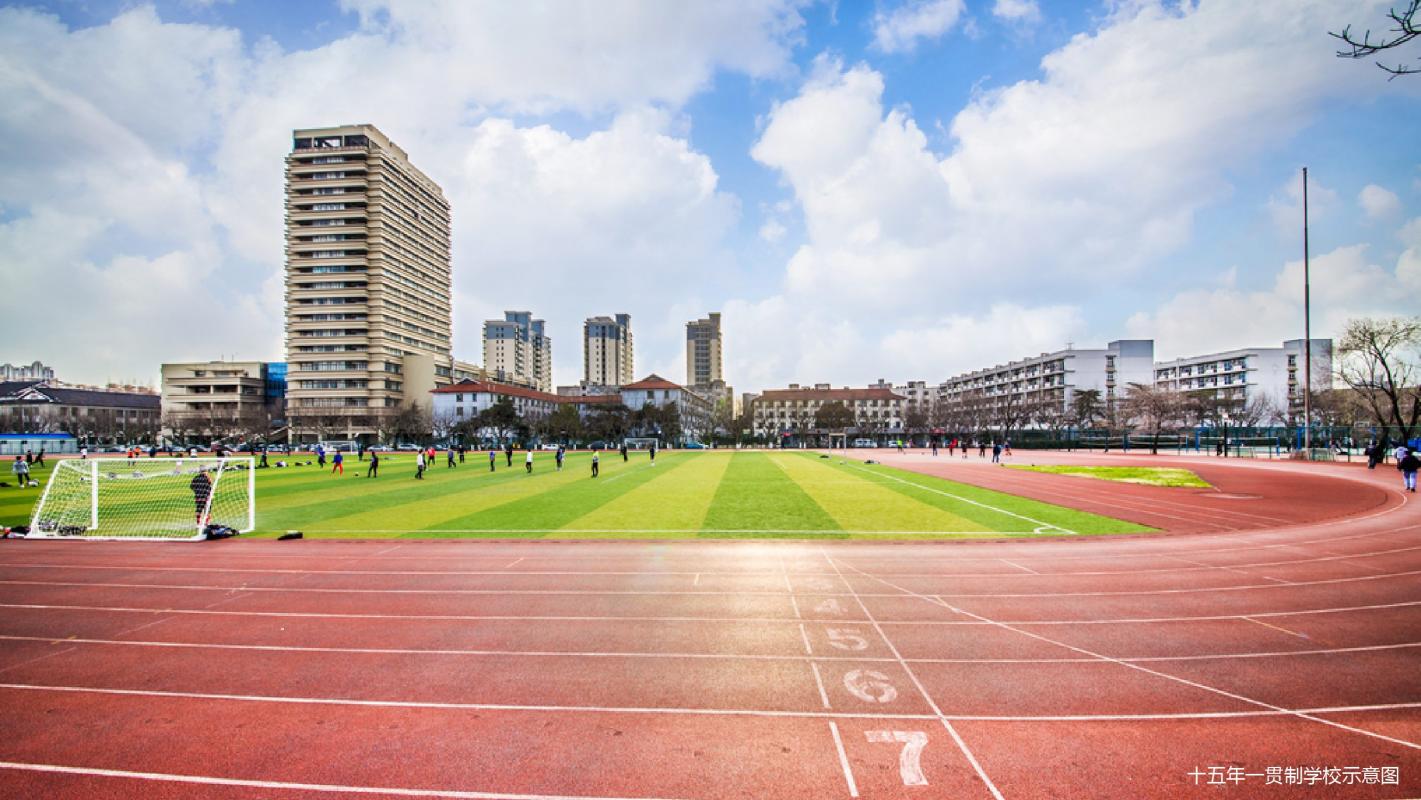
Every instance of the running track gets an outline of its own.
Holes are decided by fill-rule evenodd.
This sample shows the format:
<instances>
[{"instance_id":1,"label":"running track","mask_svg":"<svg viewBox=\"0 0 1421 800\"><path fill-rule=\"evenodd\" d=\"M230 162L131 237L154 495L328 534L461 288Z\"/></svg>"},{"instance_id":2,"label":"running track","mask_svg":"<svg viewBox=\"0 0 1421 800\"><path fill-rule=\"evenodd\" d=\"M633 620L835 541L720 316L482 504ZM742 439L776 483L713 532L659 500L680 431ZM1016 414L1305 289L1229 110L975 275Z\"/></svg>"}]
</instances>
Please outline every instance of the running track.
<instances>
[{"instance_id":1,"label":"running track","mask_svg":"<svg viewBox=\"0 0 1421 800\"><path fill-rule=\"evenodd\" d=\"M1052 475L1032 484L1008 470L884 454L913 468L1062 501L1152 521L1175 535L947 544L808 542L223 542L196 545L0 541L0 797L272 798L377 797L516 798L736 798L1421 797L1421 506L1395 490L1396 471L1292 464L1195 464L1233 498L1213 501ZM1267 785L1267 768L1336 768L1313 786ZM1206 785L1231 767L1249 775L1240 784ZM1380 777L1395 767L1397 785L1352 782ZM1308 501L1277 502L1305 484Z\"/></svg>"}]
</instances>

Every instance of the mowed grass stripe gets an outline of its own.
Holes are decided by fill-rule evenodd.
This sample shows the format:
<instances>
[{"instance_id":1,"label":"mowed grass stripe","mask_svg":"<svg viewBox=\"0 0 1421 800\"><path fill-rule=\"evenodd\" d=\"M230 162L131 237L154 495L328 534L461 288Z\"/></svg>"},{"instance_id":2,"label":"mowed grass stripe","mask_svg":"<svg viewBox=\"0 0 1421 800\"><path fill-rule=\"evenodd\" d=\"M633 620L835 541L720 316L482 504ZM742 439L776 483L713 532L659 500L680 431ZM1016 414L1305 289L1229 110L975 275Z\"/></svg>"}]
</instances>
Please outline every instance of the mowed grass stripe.
<instances>
[{"instance_id":1,"label":"mowed grass stripe","mask_svg":"<svg viewBox=\"0 0 1421 800\"><path fill-rule=\"evenodd\" d=\"M1038 527L1037 523L1011 515L1015 514L1080 534L1149 532L1155 529L1133 523L943 479L881 465L837 464L833 467L878 483L888 488L980 523L990 530L1002 532L1032 532ZM978 505L949 496L943 492L973 501ZM1046 533L1061 533L1049 529Z\"/></svg>"},{"instance_id":2,"label":"mowed grass stripe","mask_svg":"<svg viewBox=\"0 0 1421 800\"><path fill-rule=\"evenodd\" d=\"M405 469L386 473L383 459L378 477L330 477L331 487L306 493L311 502L272 509L266 501L266 487L257 484L257 530L314 529L319 526L329 530L361 530L356 527L330 525L335 516L345 517L370 512L357 524L374 529L396 529L413 530L395 509L429 509L446 506L446 502L461 494L516 481L530 480L516 459L513 467L505 467L500 455L498 472L489 472L486 458L482 463L468 462L454 469L440 465L426 471L424 480L415 480L414 460L404 460ZM551 470L551 456L540 463L545 473ZM458 511L445 516L460 516Z\"/></svg>"},{"instance_id":3,"label":"mowed grass stripe","mask_svg":"<svg viewBox=\"0 0 1421 800\"><path fill-rule=\"evenodd\" d=\"M991 530L987 526L937 505L927 503L912 495L894 490L867 475L846 476L843 470L836 469L829 462L834 459L806 458L803 454L787 453L769 457L846 531L916 531L965 532Z\"/></svg>"},{"instance_id":4,"label":"mowed grass stripe","mask_svg":"<svg viewBox=\"0 0 1421 800\"><path fill-rule=\"evenodd\" d=\"M449 531L451 535L462 535L459 531L493 531L541 535L558 529L647 482L666 473L674 472L687 461L687 456L667 454L659 457L656 466L651 466L648 460L624 462L602 457L602 475L596 479L590 478L590 468L585 461L583 470L564 471L565 479L534 495L445 521L410 536L439 535L440 531Z\"/></svg>"},{"instance_id":5,"label":"mowed grass stripe","mask_svg":"<svg viewBox=\"0 0 1421 800\"><path fill-rule=\"evenodd\" d=\"M731 461L705 517L703 528L711 532L702 536L733 537L728 531L745 531L747 535L758 536L760 531L775 531L780 533L762 535L767 537L792 536L794 531L841 531L839 524L764 453L737 453L731 456Z\"/></svg>"},{"instance_id":6,"label":"mowed grass stripe","mask_svg":"<svg viewBox=\"0 0 1421 800\"><path fill-rule=\"evenodd\" d=\"M309 530L357 531L364 530L391 530L416 531L435 527L480 511L546 492L555 486L573 482L578 477L585 477L586 473L569 462L562 472L557 472L551 453L535 464L535 472L529 476L521 462L510 469L501 464L497 472L482 471L477 479L465 474L457 475L446 467L427 475L426 482L443 484L437 495L419 497L400 504L390 505L387 498L380 498L376 508L329 518L308 526ZM451 491L449 481L455 482Z\"/></svg>"},{"instance_id":7,"label":"mowed grass stripe","mask_svg":"<svg viewBox=\"0 0 1421 800\"><path fill-rule=\"evenodd\" d=\"M731 459L728 454L688 454L686 463L677 469L659 473L647 482L564 526L573 530L643 530L694 531L700 529Z\"/></svg>"}]
</instances>

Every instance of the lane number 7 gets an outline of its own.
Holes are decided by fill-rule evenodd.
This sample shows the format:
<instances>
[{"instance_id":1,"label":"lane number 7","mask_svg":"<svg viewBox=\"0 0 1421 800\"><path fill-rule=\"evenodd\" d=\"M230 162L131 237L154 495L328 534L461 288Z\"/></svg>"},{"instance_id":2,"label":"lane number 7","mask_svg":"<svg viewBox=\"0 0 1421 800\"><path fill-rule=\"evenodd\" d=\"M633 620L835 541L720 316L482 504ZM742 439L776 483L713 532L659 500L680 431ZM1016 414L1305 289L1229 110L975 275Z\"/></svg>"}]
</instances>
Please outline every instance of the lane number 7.
<instances>
[{"instance_id":1,"label":"lane number 7","mask_svg":"<svg viewBox=\"0 0 1421 800\"><path fill-rule=\"evenodd\" d=\"M901 778L905 786L924 786L929 785L921 769L921 755L928 742L927 734L919 731L864 731L868 741L874 743L886 743L899 742L903 744L899 760Z\"/></svg>"}]
</instances>

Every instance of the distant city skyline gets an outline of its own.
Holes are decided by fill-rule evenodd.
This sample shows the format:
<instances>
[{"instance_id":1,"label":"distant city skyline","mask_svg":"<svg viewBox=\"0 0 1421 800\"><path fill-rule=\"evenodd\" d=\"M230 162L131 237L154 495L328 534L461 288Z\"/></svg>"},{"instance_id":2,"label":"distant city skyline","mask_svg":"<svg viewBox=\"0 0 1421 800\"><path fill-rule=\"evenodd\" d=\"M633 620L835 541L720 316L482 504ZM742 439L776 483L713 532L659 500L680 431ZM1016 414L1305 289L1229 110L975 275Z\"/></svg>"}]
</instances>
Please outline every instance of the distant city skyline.
<instances>
[{"instance_id":1,"label":"distant city skyline","mask_svg":"<svg viewBox=\"0 0 1421 800\"><path fill-rule=\"evenodd\" d=\"M472 2L441 6L391 0L213 3L55 2L0 6L0 136L0 251L7 263L0 312L11 324L0 362L44 361L65 381L156 383L161 362L283 359L283 163L293 129L371 122L447 193L452 227L452 354L481 361L482 322L509 308L534 308L557 343L551 383L577 383L582 321L610 309L637 319L636 375L686 376L685 324L714 308L723 315L726 379L745 391L811 381L862 387L880 376L928 381L1076 343L1153 338L1161 360L1301 337L1301 166L1311 174L1314 337L1336 339L1347 316L1405 313L1421 307L1421 161L1409 133L1421 129L1421 79L1388 80L1370 61L1337 60L1329 30L1383 26L1387 3L1320 0L1203 1L1193 4L963 0L833 4L770 0L723 3L530 6Z\"/></svg>"}]
</instances>

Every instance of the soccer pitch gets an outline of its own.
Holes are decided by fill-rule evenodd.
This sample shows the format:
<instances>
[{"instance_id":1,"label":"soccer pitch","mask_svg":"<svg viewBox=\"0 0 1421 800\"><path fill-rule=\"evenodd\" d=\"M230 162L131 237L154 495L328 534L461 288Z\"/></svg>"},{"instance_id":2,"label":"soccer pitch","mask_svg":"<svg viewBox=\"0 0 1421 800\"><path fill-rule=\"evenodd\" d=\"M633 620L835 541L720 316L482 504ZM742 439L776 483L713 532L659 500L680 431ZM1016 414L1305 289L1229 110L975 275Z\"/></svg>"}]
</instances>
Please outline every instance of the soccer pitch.
<instances>
[{"instance_id":1,"label":"soccer pitch","mask_svg":"<svg viewBox=\"0 0 1421 800\"><path fill-rule=\"evenodd\" d=\"M402 453L382 457L379 478L363 478L368 463L348 459L344 476L307 465L257 471L257 530L249 536L270 536L298 529L308 537L509 538L808 538L916 539L1018 536L1066 536L1151 531L1136 524L835 455L827 459L806 451L661 451L653 466L646 452L633 452L626 463L615 452L601 454L599 478L590 478L590 453L570 453L561 472L556 471L552 452L536 452L533 474L526 473L523 452L515 453L511 468L499 452L496 471L489 472L487 453L471 452L463 464L449 469L442 453L422 480L414 480L414 455ZM39 490L0 497L0 519L9 524L25 523Z\"/></svg>"}]
</instances>

